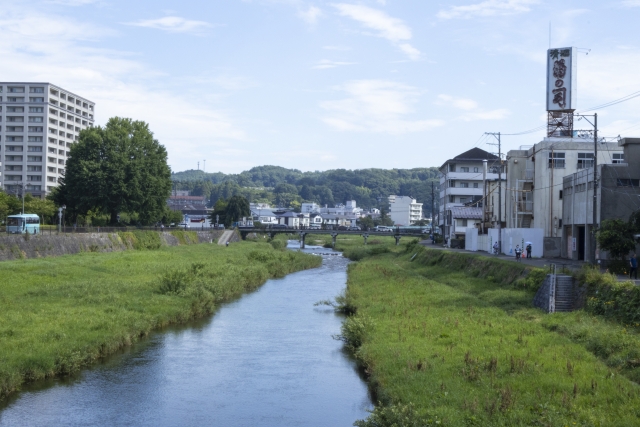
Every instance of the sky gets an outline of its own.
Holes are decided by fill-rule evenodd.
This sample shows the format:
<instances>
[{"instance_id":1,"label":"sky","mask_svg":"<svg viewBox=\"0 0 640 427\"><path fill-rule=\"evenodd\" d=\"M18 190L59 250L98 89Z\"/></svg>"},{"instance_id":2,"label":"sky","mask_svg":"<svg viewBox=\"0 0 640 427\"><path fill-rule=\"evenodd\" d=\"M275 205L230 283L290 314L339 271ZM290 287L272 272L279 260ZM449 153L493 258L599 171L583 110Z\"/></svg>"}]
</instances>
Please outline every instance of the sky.
<instances>
[{"instance_id":1,"label":"sky","mask_svg":"<svg viewBox=\"0 0 640 427\"><path fill-rule=\"evenodd\" d=\"M202 168L209 172L237 173L261 165L275 165L307 171L347 168L407 168L437 166L474 146L496 152L485 132L502 132L503 152L541 141L544 131L511 136L545 124L546 51L550 47L578 47L578 110L585 110L640 91L640 0L579 1L509 0L461 0L434 2L421 0L250 0L176 1L70 0L0 1L0 81L50 82L96 102L96 125L104 125L113 115L147 121L155 136L167 149L172 171ZM601 136L640 137L640 97L598 111Z\"/></svg>"}]
</instances>

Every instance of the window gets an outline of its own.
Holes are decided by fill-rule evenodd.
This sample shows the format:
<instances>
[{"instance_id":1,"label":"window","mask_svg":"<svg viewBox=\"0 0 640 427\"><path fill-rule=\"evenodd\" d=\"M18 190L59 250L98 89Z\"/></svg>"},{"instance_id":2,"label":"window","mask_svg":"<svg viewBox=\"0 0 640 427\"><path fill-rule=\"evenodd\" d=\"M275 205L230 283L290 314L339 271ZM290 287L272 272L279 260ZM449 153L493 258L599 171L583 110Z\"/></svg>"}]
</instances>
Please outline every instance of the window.
<instances>
[{"instance_id":1,"label":"window","mask_svg":"<svg viewBox=\"0 0 640 427\"><path fill-rule=\"evenodd\" d=\"M36 166L31 165L27 166L27 171L36 172L41 172L42 170L42 166Z\"/></svg>"},{"instance_id":2,"label":"window","mask_svg":"<svg viewBox=\"0 0 640 427\"><path fill-rule=\"evenodd\" d=\"M58 154L60 155L64 155L65 153L65 151L63 150L58 150Z\"/></svg>"},{"instance_id":3,"label":"window","mask_svg":"<svg viewBox=\"0 0 640 427\"><path fill-rule=\"evenodd\" d=\"M21 146L16 146L8 145L6 146L5 147L5 151L8 152L21 152L23 151L23 147Z\"/></svg>"},{"instance_id":4,"label":"window","mask_svg":"<svg viewBox=\"0 0 640 427\"><path fill-rule=\"evenodd\" d=\"M28 142L43 142L43 137L33 136L29 136L28 138Z\"/></svg>"},{"instance_id":5,"label":"window","mask_svg":"<svg viewBox=\"0 0 640 427\"><path fill-rule=\"evenodd\" d=\"M456 165L454 164L449 164L449 172L455 172L456 170ZM90 117L91 119L91 114Z\"/></svg>"},{"instance_id":6,"label":"window","mask_svg":"<svg viewBox=\"0 0 640 427\"><path fill-rule=\"evenodd\" d=\"M21 136L7 136L6 139L7 142L21 142L23 141L23 137Z\"/></svg>"},{"instance_id":7,"label":"window","mask_svg":"<svg viewBox=\"0 0 640 427\"><path fill-rule=\"evenodd\" d=\"M58 96L59 94L60 93L56 90L52 89L50 89L50 94L54 96Z\"/></svg>"},{"instance_id":8,"label":"window","mask_svg":"<svg viewBox=\"0 0 640 427\"><path fill-rule=\"evenodd\" d=\"M24 117L20 116L7 116L7 122L22 122L24 121Z\"/></svg>"},{"instance_id":9,"label":"window","mask_svg":"<svg viewBox=\"0 0 640 427\"><path fill-rule=\"evenodd\" d=\"M22 181L22 176L20 175L6 175L5 179L8 181Z\"/></svg>"},{"instance_id":10,"label":"window","mask_svg":"<svg viewBox=\"0 0 640 427\"><path fill-rule=\"evenodd\" d=\"M475 173L479 172L479 168L478 167L474 167L474 173Z\"/></svg>"},{"instance_id":11,"label":"window","mask_svg":"<svg viewBox=\"0 0 640 427\"><path fill-rule=\"evenodd\" d=\"M469 184L466 182L462 182L461 184L460 182L460 187L463 188L469 188Z\"/></svg>"},{"instance_id":12,"label":"window","mask_svg":"<svg viewBox=\"0 0 640 427\"><path fill-rule=\"evenodd\" d=\"M42 123L43 121L43 117L39 116L30 116L28 120L32 123Z\"/></svg>"},{"instance_id":13,"label":"window","mask_svg":"<svg viewBox=\"0 0 640 427\"><path fill-rule=\"evenodd\" d=\"M8 131L6 132L22 132L24 131L24 127L22 126L7 126L6 130Z\"/></svg>"},{"instance_id":14,"label":"window","mask_svg":"<svg viewBox=\"0 0 640 427\"><path fill-rule=\"evenodd\" d=\"M48 182L56 182L56 178L54 177L48 176L50 177L47 177Z\"/></svg>"},{"instance_id":15,"label":"window","mask_svg":"<svg viewBox=\"0 0 640 427\"><path fill-rule=\"evenodd\" d=\"M42 97L30 97L29 100L31 102L37 103L41 103L44 102L44 98Z\"/></svg>"},{"instance_id":16,"label":"window","mask_svg":"<svg viewBox=\"0 0 640 427\"><path fill-rule=\"evenodd\" d=\"M8 107L7 110L7 112L11 112L22 113L24 112L24 107Z\"/></svg>"},{"instance_id":17,"label":"window","mask_svg":"<svg viewBox=\"0 0 640 427\"><path fill-rule=\"evenodd\" d=\"M613 164L617 164L624 163L624 154L622 153L613 153L612 156L612 162Z\"/></svg>"},{"instance_id":18,"label":"window","mask_svg":"<svg viewBox=\"0 0 640 427\"><path fill-rule=\"evenodd\" d=\"M44 93L44 87L30 87L30 93Z\"/></svg>"},{"instance_id":19,"label":"window","mask_svg":"<svg viewBox=\"0 0 640 427\"><path fill-rule=\"evenodd\" d=\"M22 166L20 165L9 165L5 166L5 171L22 171Z\"/></svg>"},{"instance_id":20,"label":"window","mask_svg":"<svg viewBox=\"0 0 640 427\"><path fill-rule=\"evenodd\" d=\"M469 172L469 167L461 167L461 172Z\"/></svg>"},{"instance_id":21,"label":"window","mask_svg":"<svg viewBox=\"0 0 640 427\"><path fill-rule=\"evenodd\" d=\"M469 202L470 200L470 198L466 197L460 197L459 199L459 203L464 204Z\"/></svg>"},{"instance_id":22,"label":"window","mask_svg":"<svg viewBox=\"0 0 640 427\"><path fill-rule=\"evenodd\" d=\"M42 181L42 176L38 175L27 175L27 181Z\"/></svg>"},{"instance_id":23,"label":"window","mask_svg":"<svg viewBox=\"0 0 640 427\"><path fill-rule=\"evenodd\" d=\"M478 188L479 187L478 183L473 183L473 188Z\"/></svg>"},{"instance_id":24,"label":"window","mask_svg":"<svg viewBox=\"0 0 640 427\"><path fill-rule=\"evenodd\" d=\"M27 185L27 190L37 191L41 191L41 186L39 185Z\"/></svg>"},{"instance_id":25,"label":"window","mask_svg":"<svg viewBox=\"0 0 640 427\"><path fill-rule=\"evenodd\" d=\"M622 187L639 187L640 185L640 180L636 179L624 179L618 178L617 181L617 186Z\"/></svg>"},{"instance_id":26,"label":"window","mask_svg":"<svg viewBox=\"0 0 640 427\"><path fill-rule=\"evenodd\" d=\"M61 92L60 97L61 99L65 99L66 101L66 94L62 93Z\"/></svg>"},{"instance_id":27,"label":"window","mask_svg":"<svg viewBox=\"0 0 640 427\"><path fill-rule=\"evenodd\" d=\"M594 153L578 153L578 160L577 167L578 169L591 168L594 166Z\"/></svg>"},{"instance_id":28,"label":"window","mask_svg":"<svg viewBox=\"0 0 640 427\"><path fill-rule=\"evenodd\" d=\"M551 152L549 154L549 162L548 164L549 168L565 168L565 153Z\"/></svg>"},{"instance_id":29,"label":"window","mask_svg":"<svg viewBox=\"0 0 640 427\"><path fill-rule=\"evenodd\" d=\"M24 97L7 97L7 101L10 102L24 102Z\"/></svg>"},{"instance_id":30,"label":"window","mask_svg":"<svg viewBox=\"0 0 640 427\"><path fill-rule=\"evenodd\" d=\"M57 110L53 109L49 109L49 112L53 115L58 115L58 114Z\"/></svg>"},{"instance_id":31,"label":"window","mask_svg":"<svg viewBox=\"0 0 640 427\"><path fill-rule=\"evenodd\" d=\"M29 126L28 129L29 132L43 132L43 129L45 129L41 126Z\"/></svg>"},{"instance_id":32,"label":"window","mask_svg":"<svg viewBox=\"0 0 640 427\"><path fill-rule=\"evenodd\" d=\"M49 147L48 150L49 153L57 154L55 153L57 152L55 148L51 147Z\"/></svg>"},{"instance_id":33,"label":"window","mask_svg":"<svg viewBox=\"0 0 640 427\"><path fill-rule=\"evenodd\" d=\"M28 150L26 151L33 152L42 152L43 150L43 148L39 146L28 146Z\"/></svg>"},{"instance_id":34,"label":"window","mask_svg":"<svg viewBox=\"0 0 640 427\"><path fill-rule=\"evenodd\" d=\"M24 87L8 87L7 93L24 93L25 90Z\"/></svg>"},{"instance_id":35,"label":"window","mask_svg":"<svg viewBox=\"0 0 640 427\"><path fill-rule=\"evenodd\" d=\"M27 162L42 162L42 156L27 156Z\"/></svg>"},{"instance_id":36,"label":"window","mask_svg":"<svg viewBox=\"0 0 640 427\"><path fill-rule=\"evenodd\" d=\"M29 113L43 113L44 111L44 107L29 107ZM51 110L52 113L56 115L55 110Z\"/></svg>"},{"instance_id":37,"label":"window","mask_svg":"<svg viewBox=\"0 0 640 427\"><path fill-rule=\"evenodd\" d=\"M559 190L559 199L563 199L563 190Z\"/></svg>"},{"instance_id":38,"label":"window","mask_svg":"<svg viewBox=\"0 0 640 427\"><path fill-rule=\"evenodd\" d=\"M6 161L10 161L21 162L23 157L21 156L9 155L5 155L5 159Z\"/></svg>"},{"instance_id":39,"label":"window","mask_svg":"<svg viewBox=\"0 0 640 427\"><path fill-rule=\"evenodd\" d=\"M455 197L451 195L449 197L449 203L455 203Z\"/></svg>"}]
</instances>

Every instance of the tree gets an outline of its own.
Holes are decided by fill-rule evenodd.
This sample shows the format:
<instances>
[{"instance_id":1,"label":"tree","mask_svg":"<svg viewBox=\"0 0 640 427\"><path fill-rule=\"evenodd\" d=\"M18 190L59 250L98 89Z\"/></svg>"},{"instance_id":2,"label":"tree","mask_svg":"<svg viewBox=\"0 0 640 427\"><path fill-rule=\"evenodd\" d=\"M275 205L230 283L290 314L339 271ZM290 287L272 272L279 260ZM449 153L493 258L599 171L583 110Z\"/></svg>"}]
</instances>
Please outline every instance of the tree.
<instances>
[{"instance_id":1,"label":"tree","mask_svg":"<svg viewBox=\"0 0 640 427\"><path fill-rule=\"evenodd\" d=\"M230 198L225 211L225 221L224 219L225 226L230 226L234 222L239 221L243 217L247 217L251 215L250 205L246 198L239 196L234 196Z\"/></svg>"},{"instance_id":2,"label":"tree","mask_svg":"<svg viewBox=\"0 0 640 427\"><path fill-rule=\"evenodd\" d=\"M119 212L136 213L140 221L145 224L152 223L162 218L167 199L171 191L171 172L167 162L167 151L156 139L145 122L115 117L109 120L105 127L92 127L81 131L79 142L71 147L70 156L67 162L65 176L57 191L53 193L53 198L58 205L66 204L70 215L84 214L91 210L109 214L111 223L116 223Z\"/></svg>"},{"instance_id":3,"label":"tree","mask_svg":"<svg viewBox=\"0 0 640 427\"><path fill-rule=\"evenodd\" d=\"M597 241L600 248L609 252L612 258L624 260L625 256L631 251L635 249L636 244L633 235L633 227L629 222L625 222L619 219L610 219L602 222L601 226L596 235Z\"/></svg>"},{"instance_id":4,"label":"tree","mask_svg":"<svg viewBox=\"0 0 640 427\"><path fill-rule=\"evenodd\" d=\"M215 202L214 209L211 214L210 219L210 223L215 223L226 224L226 211L228 203L222 197ZM232 221L230 221L229 224L230 225Z\"/></svg>"}]
</instances>

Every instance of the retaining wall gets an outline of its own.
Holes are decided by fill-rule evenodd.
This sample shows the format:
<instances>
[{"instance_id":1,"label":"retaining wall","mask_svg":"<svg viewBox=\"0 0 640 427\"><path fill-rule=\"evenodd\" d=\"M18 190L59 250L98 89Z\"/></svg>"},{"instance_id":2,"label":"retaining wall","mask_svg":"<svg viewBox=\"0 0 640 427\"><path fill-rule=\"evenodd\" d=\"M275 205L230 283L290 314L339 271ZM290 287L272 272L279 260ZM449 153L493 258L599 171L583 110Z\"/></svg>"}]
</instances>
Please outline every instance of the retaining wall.
<instances>
[{"instance_id":1,"label":"retaining wall","mask_svg":"<svg viewBox=\"0 0 640 427\"><path fill-rule=\"evenodd\" d=\"M131 249L116 233L63 233L57 234L19 235L12 235L0 234L0 261L48 257L53 257L84 252L106 252L123 251ZM197 231L198 243L217 243L224 230L212 230L210 231ZM168 232L159 232L164 245L177 247L180 243L177 237ZM236 232L232 241L239 241L240 238ZM150 233L155 231L146 231Z\"/></svg>"}]
</instances>

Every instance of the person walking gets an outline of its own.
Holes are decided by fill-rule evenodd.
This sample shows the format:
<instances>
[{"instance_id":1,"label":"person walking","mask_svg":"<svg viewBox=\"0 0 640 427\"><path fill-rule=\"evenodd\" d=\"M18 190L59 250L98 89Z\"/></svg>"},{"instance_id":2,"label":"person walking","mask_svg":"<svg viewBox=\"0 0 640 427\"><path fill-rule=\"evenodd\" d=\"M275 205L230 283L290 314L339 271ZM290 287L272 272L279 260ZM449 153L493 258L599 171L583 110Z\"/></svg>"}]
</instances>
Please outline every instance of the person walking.
<instances>
[{"instance_id":1,"label":"person walking","mask_svg":"<svg viewBox=\"0 0 640 427\"><path fill-rule=\"evenodd\" d=\"M515 249L515 253L516 261L519 262L521 261L521 257L522 249L521 249L518 244Z\"/></svg>"},{"instance_id":2,"label":"person walking","mask_svg":"<svg viewBox=\"0 0 640 427\"><path fill-rule=\"evenodd\" d=\"M634 279L637 280L637 273L638 263L635 252L631 257L630 262L630 276L629 274L630 280L634 275Z\"/></svg>"},{"instance_id":3,"label":"person walking","mask_svg":"<svg viewBox=\"0 0 640 427\"><path fill-rule=\"evenodd\" d=\"M528 258L532 258L532 245L529 243L526 247L527 254L526 257Z\"/></svg>"}]
</instances>

